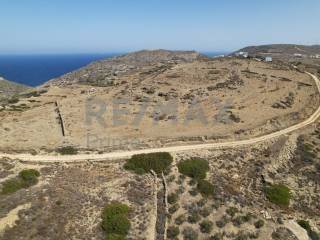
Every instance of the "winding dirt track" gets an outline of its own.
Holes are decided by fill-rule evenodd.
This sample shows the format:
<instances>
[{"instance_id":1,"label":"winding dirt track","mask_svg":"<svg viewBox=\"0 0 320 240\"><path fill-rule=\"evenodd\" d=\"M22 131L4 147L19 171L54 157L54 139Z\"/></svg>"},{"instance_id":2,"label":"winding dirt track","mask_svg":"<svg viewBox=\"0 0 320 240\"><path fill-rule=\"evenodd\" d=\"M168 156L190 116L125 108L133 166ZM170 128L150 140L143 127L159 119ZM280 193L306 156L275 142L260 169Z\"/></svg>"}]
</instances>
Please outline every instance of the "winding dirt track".
<instances>
[{"instance_id":1,"label":"winding dirt track","mask_svg":"<svg viewBox=\"0 0 320 240\"><path fill-rule=\"evenodd\" d=\"M0 157L5 157L13 159L19 159L23 161L31 162L46 163L66 163L71 162L94 161L103 161L113 159L128 158L136 154L146 153L163 152L178 152L191 150L210 149L226 148L242 146L254 144L258 143L285 135L294 131L300 129L313 123L320 117L320 105L318 108L309 118L302 122L282 130L262 136L244 140L225 142L202 144L190 145L156 148L144 149L140 150L117 152L113 152L102 154L83 154L67 156L39 155L35 156L27 154L8 154L0 153ZM310 73L306 72L309 75L314 79L320 95L320 80L314 75Z\"/></svg>"}]
</instances>

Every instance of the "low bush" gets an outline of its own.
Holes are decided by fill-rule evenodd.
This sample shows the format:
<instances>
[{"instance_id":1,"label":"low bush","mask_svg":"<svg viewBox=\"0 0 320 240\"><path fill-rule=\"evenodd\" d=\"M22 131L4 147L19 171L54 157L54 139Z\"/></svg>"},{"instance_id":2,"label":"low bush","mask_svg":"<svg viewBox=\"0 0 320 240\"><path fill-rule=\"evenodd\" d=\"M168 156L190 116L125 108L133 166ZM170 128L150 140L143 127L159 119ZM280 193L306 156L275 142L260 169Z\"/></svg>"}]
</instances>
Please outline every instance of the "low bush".
<instances>
[{"instance_id":1,"label":"low bush","mask_svg":"<svg viewBox=\"0 0 320 240\"><path fill-rule=\"evenodd\" d=\"M179 215L175 220L175 224L180 225L185 222L187 221L185 220L187 220L185 215L181 214L183 215Z\"/></svg>"},{"instance_id":2,"label":"low bush","mask_svg":"<svg viewBox=\"0 0 320 240\"><path fill-rule=\"evenodd\" d=\"M176 212L180 207L179 204L175 203L177 204L172 205L168 210L170 214L172 214Z\"/></svg>"},{"instance_id":3,"label":"low bush","mask_svg":"<svg viewBox=\"0 0 320 240\"><path fill-rule=\"evenodd\" d=\"M209 196L213 196L214 194L214 186L209 182L205 180L199 180L197 186L198 191L204 196L209 197Z\"/></svg>"},{"instance_id":4,"label":"low bush","mask_svg":"<svg viewBox=\"0 0 320 240\"><path fill-rule=\"evenodd\" d=\"M290 203L290 201L291 195L290 190L287 186L279 184L275 185L267 186L265 189L266 196L269 201L279 206L284 207L288 207Z\"/></svg>"},{"instance_id":5,"label":"low bush","mask_svg":"<svg viewBox=\"0 0 320 240\"><path fill-rule=\"evenodd\" d=\"M57 152L62 155L76 155L78 152L79 151L75 148L71 146L65 146L67 147L62 147L57 149L56 152Z\"/></svg>"},{"instance_id":6,"label":"low bush","mask_svg":"<svg viewBox=\"0 0 320 240\"><path fill-rule=\"evenodd\" d=\"M197 158L194 158L187 160L180 162L179 161L178 168L179 172L184 175L188 176L192 178L199 179L204 179L206 176L206 174L209 169L209 165L207 161L203 159Z\"/></svg>"},{"instance_id":7,"label":"low bush","mask_svg":"<svg viewBox=\"0 0 320 240\"><path fill-rule=\"evenodd\" d=\"M226 212L226 213L232 217L236 216L235 215L238 211L238 209L234 207L231 207L227 209Z\"/></svg>"},{"instance_id":8,"label":"low bush","mask_svg":"<svg viewBox=\"0 0 320 240\"><path fill-rule=\"evenodd\" d=\"M10 104L14 104L19 102L19 99L15 97L14 97L8 100L9 105Z\"/></svg>"},{"instance_id":9,"label":"low bush","mask_svg":"<svg viewBox=\"0 0 320 240\"><path fill-rule=\"evenodd\" d=\"M40 175L40 174L37 170L31 169L25 169L27 170L23 170L19 173L18 177L11 179L9 179L3 182L2 187L1 194L5 195L7 194L11 194L23 188L27 188L32 186L38 183L38 178Z\"/></svg>"},{"instance_id":10,"label":"low bush","mask_svg":"<svg viewBox=\"0 0 320 240\"><path fill-rule=\"evenodd\" d=\"M114 234L109 234L108 236L107 234L106 240L126 240L126 237L124 235Z\"/></svg>"},{"instance_id":11,"label":"low bush","mask_svg":"<svg viewBox=\"0 0 320 240\"><path fill-rule=\"evenodd\" d=\"M186 227L183 231L182 233L183 235L183 239L186 240L197 240L198 238L198 234L194 229L190 227Z\"/></svg>"},{"instance_id":12,"label":"low bush","mask_svg":"<svg viewBox=\"0 0 320 240\"><path fill-rule=\"evenodd\" d=\"M158 174L162 174L160 173L168 171L169 167L171 164L173 160L172 156L168 153L166 152L160 152L158 153L142 154L134 155L128 160L124 166L125 169L128 170L132 171L138 174L142 174L150 172L152 170Z\"/></svg>"},{"instance_id":13,"label":"low bush","mask_svg":"<svg viewBox=\"0 0 320 240\"><path fill-rule=\"evenodd\" d=\"M200 229L202 233L210 233L212 231L213 227L213 222L212 222L208 220L204 220L198 225L200 225Z\"/></svg>"},{"instance_id":14,"label":"low bush","mask_svg":"<svg viewBox=\"0 0 320 240\"><path fill-rule=\"evenodd\" d=\"M312 229L308 221L304 220L298 220L297 222L300 226L306 230L311 240L319 240L320 238L319 234L312 230Z\"/></svg>"},{"instance_id":15,"label":"low bush","mask_svg":"<svg viewBox=\"0 0 320 240\"><path fill-rule=\"evenodd\" d=\"M230 221L227 217L228 216L223 216L220 220L216 221L216 223L217 227L222 228Z\"/></svg>"},{"instance_id":16,"label":"low bush","mask_svg":"<svg viewBox=\"0 0 320 240\"><path fill-rule=\"evenodd\" d=\"M250 214L245 214L247 215L242 215L235 217L237 218L232 219L232 222L234 226L238 226L238 227L244 223L245 223L251 220L252 215Z\"/></svg>"},{"instance_id":17,"label":"low bush","mask_svg":"<svg viewBox=\"0 0 320 240\"><path fill-rule=\"evenodd\" d=\"M170 239L176 239L180 233L179 227L174 226L170 226L169 228L168 226L167 233L167 237Z\"/></svg>"},{"instance_id":18,"label":"low bush","mask_svg":"<svg viewBox=\"0 0 320 240\"><path fill-rule=\"evenodd\" d=\"M209 238L207 239L210 240L223 240L223 234L221 233L216 233L216 234L212 236Z\"/></svg>"},{"instance_id":19,"label":"low bush","mask_svg":"<svg viewBox=\"0 0 320 240\"><path fill-rule=\"evenodd\" d=\"M179 198L179 195L176 193L170 193L172 194L168 195L168 202L169 204L173 204L177 202Z\"/></svg>"},{"instance_id":20,"label":"low bush","mask_svg":"<svg viewBox=\"0 0 320 240\"><path fill-rule=\"evenodd\" d=\"M107 235L107 240L116 240L127 239L125 238L128 233L131 226L131 224L128 218L128 216L130 209L127 205L119 203L111 203L113 204L108 204L104 209L102 215L102 228L103 228Z\"/></svg>"},{"instance_id":21,"label":"low bush","mask_svg":"<svg viewBox=\"0 0 320 240\"><path fill-rule=\"evenodd\" d=\"M308 231L312 230L311 229L309 222L305 220L298 220L297 223L303 228Z\"/></svg>"},{"instance_id":22,"label":"low bush","mask_svg":"<svg viewBox=\"0 0 320 240\"><path fill-rule=\"evenodd\" d=\"M262 228L264 225L264 221L260 219L261 220L256 221L254 224L254 226L258 229Z\"/></svg>"},{"instance_id":23,"label":"low bush","mask_svg":"<svg viewBox=\"0 0 320 240\"><path fill-rule=\"evenodd\" d=\"M193 213L189 215L188 218L188 222L191 223L197 223L201 218L199 214L197 213Z\"/></svg>"},{"instance_id":24,"label":"low bush","mask_svg":"<svg viewBox=\"0 0 320 240\"><path fill-rule=\"evenodd\" d=\"M20 179L16 178L15 179L11 179L7 180L4 182L3 183L1 194L4 195L13 193L23 188L22 181Z\"/></svg>"},{"instance_id":25,"label":"low bush","mask_svg":"<svg viewBox=\"0 0 320 240\"><path fill-rule=\"evenodd\" d=\"M199 214L203 217L205 218L209 216L211 212L211 209L209 207L205 207L205 208L200 209Z\"/></svg>"},{"instance_id":26,"label":"low bush","mask_svg":"<svg viewBox=\"0 0 320 240\"><path fill-rule=\"evenodd\" d=\"M38 180L38 178L40 175L40 174L37 170L33 169L25 169L27 170L23 170L19 173L19 177L23 180L24 185L27 187L37 184Z\"/></svg>"}]
</instances>

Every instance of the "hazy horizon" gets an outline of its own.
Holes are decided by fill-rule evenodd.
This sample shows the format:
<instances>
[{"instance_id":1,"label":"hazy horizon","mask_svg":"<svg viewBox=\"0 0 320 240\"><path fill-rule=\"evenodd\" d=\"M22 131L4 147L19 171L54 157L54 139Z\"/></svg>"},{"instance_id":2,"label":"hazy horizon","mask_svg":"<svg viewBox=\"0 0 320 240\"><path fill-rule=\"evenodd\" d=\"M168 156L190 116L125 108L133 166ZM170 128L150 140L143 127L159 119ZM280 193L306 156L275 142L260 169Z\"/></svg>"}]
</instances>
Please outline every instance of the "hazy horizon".
<instances>
[{"instance_id":1,"label":"hazy horizon","mask_svg":"<svg viewBox=\"0 0 320 240\"><path fill-rule=\"evenodd\" d=\"M318 17L320 2L316 0L310 0L306 3L298 0L272 0L265 2L251 0L229 1L214 1L204 0L200 2L186 1L174 1L143 0L134 2L126 0L115 1L108 1L94 0L89 2L84 0L57 1L43 1L31 0L27 1L11 0L3 0L1 4L0 26L1 31L0 54L75 54L129 52L146 49L193 50L200 52L230 52L246 46L256 45L290 43L294 44L313 45L320 43L320 32L317 31L320 21Z\"/></svg>"}]
</instances>

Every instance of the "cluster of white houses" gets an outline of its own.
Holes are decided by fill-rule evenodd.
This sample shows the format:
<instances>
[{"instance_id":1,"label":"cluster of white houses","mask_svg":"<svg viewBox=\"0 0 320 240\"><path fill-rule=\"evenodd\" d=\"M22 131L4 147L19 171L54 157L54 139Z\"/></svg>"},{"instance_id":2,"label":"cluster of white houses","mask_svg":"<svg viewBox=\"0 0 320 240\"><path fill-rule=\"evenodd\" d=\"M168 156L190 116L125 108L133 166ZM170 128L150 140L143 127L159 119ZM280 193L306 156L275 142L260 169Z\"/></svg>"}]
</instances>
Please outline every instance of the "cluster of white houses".
<instances>
[{"instance_id":1,"label":"cluster of white houses","mask_svg":"<svg viewBox=\"0 0 320 240\"><path fill-rule=\"evenodd\" d=\"M253 58L259 61L272 62L273 60L271 56L267 56L263 58L259 57L255 57ZM235 56L245 58L249 58L249 54L248 52L244 52L240 51L240 52L235 53Z\"/></svg>"},{"instance_id":2,"label":"cluster of white houses","mask_svg":"<svg viewBox=\"0 0 320 240\"><path fill-rule=\"evenodd\" d=\"M312 55L306 55L298 53L294 53L293 56L296 58L307 58L320 59L320 54ZM259 56L260 57L254 56L254 60L255 59L259 61L272 62L273 60L272 56L267 56L263 57ZM242 51L235 53L235 56L243 58L247 58L251 57L248 52L245 52Z\"/></svg>"}]
</instances>

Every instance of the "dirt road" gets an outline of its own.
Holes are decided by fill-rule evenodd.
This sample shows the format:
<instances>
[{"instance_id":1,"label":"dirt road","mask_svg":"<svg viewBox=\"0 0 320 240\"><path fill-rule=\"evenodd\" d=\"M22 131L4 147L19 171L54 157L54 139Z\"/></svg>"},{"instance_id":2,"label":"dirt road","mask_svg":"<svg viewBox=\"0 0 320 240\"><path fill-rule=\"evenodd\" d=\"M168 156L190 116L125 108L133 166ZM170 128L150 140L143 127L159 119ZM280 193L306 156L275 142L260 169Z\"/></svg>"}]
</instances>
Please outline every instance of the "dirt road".
<instances>
[{"instance_id":1,"label":"dirt road","mask_svg":"<svg viewBox=\"0 0 320 240\"><path fill-rule=\"evenodd\" d=\"M320 114L320 105L318 108L309 118L302 122L282 130L262 136L249 139L245 140L234 141L215 143L202 144L190 145L156 148L144 149L140 150L117 152L113 152L102 154L83 154L67 156L53 155L36 155L36 156L28 154L8 154L0 153L0 158L5 157L13 159L19 159L24 161L33 162L53 163L62 162L66 163L71 162L78 162L91 160L92 161L103 161L113 159L128 158L136 154L146 153L163 152L177 152L193 150L210 149L226 148L242 146L254 144L258 143L285 135L309 125L315 122L319 118ZM314 79L320 95L320 80L314 75L310 73L306 72L309 75Z\"/></svg>"}]
</instances>

